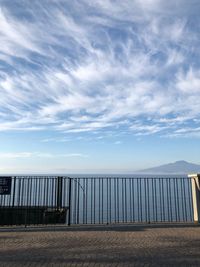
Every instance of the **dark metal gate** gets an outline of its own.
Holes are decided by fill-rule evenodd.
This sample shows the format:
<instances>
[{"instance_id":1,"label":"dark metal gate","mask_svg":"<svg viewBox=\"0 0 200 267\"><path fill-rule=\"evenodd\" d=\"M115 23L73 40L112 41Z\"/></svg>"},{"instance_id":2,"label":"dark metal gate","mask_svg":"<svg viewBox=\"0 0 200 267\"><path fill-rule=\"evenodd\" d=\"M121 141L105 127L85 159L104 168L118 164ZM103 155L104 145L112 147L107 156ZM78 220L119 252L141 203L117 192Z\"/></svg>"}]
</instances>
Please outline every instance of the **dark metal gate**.
<instances>
[{"instance_id":1,"label":"dark metal gate","mask_svg":"<svg viewBox=\"0 0 200 267\"><path fill-rule=\"evenodd\" d=\"M66 177L56 177L24 176L17 176L15 177L0 177L0 184L5 184L7 179L11 179L11 184L10 193L6 195L3 191L0 195L0 225L11 225L50 224L70 224L70 202L71 182L70 178Z\"/></svg>"}]
</instances>

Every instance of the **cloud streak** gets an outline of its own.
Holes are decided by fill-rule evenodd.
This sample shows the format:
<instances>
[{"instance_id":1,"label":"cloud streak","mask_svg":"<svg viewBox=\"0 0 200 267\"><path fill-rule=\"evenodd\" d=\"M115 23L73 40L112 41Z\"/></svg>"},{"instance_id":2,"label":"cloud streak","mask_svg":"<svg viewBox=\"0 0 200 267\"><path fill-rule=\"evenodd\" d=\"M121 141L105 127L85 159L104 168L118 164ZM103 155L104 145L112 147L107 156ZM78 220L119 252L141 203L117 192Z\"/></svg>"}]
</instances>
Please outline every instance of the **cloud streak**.
<instances>
[{"instance_id":1,"label":"cloud streak","mask_svg":"<svg viewBox=\"0 0 200 267\"><path fill-rule=\"evenodd\" d=\"M195 121L199 116L200 87L199 52L198 48L200 44L197 26L200 19L196 15L200 5L195 1L191 1L189 7L187 1L170 1L156 0L138 1L109 1L91 0L74 1L69 5L69 1L50 1L45 0L31 3L15 1L16 7L2 0L0 14L0 131L24 131L47 130L75 134L108 131L117 132L121 129L126 132L138 135L145 135L152 134L172 136L178 134L183 134L179 129L191 127L199 130L199 122Z\"/></svg>"},{"instance_id":2,"label":"cloud streak","mask_svg":"<svg viewBox=\"0 0 200 267\"><path fill-rule=\"evenodd\" d=\"M5 159L9 159L32 158L45 158L49 159L62 158L72 158L76 157L81 158L86 158L89 156L81 153L66 153L60 154L56 153L38 152L12 152L8 153L7 152L5 153L0 153L0 158Z\"/></svg>"}]
</instances>

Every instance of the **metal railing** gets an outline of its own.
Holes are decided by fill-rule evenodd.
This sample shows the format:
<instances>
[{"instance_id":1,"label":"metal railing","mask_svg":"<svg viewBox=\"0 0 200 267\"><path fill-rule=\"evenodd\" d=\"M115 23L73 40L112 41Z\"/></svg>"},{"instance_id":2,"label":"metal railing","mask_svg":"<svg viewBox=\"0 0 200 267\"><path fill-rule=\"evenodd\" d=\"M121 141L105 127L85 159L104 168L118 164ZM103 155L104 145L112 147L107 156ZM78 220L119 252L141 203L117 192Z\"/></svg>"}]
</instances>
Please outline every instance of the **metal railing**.
<instances>
[{"instance_id":1,"label":"metal railing","mask_svg":"<svg viewBox=\"0 0 200 267\"><path fill-rule=\"evenodd\" d=\"M72 221L73 224L104 224L117 223L140 222L180 222L193 221L193 216L191 194L191 184L189 179L185 178L79 178L73 183L71 207Z\"/></svg>"},{"instance_id":2,"label":"metal railing","mask_svg":"<svg viewBox=\"0 0 200 267\"><path fill-rule=\"evenodd\" d=\"M193 222L193 212L191 182L188 178L181 177L157 178L159 177L139 178L103 177L75 178L51 176L17 176L11 178L11 186L9 194L0 194L0 225L6 225L21 224L25 225L32 224L98 224L127 223L142 222L146 223L157 222ZM0 181L7 178L0 177Z\"/></svg>"}]
</instances>

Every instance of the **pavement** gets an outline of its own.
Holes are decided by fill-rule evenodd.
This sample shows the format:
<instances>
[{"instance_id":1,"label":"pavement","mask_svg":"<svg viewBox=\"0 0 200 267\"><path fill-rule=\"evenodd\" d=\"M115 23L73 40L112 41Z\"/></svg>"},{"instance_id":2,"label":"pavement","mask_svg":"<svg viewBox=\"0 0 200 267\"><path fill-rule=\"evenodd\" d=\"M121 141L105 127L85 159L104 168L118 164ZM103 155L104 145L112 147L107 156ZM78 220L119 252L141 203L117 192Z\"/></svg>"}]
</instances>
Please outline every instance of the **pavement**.
<instances>
[{"instance_id":1,"label":"pavement","mask_svg":"<svg viewBox=\"0 0 200 267\"><path fill-rule=\"evenodd\" d=\"M200 266L200 226L195 224L161 225L130 225L96 226L50 227L32 228L0 228L0 267L15 266L19 267L24 266L34 267L38 266L57 267L71 266L75 267L96 266L166 266Z\"/></svg>"}]
</instances>

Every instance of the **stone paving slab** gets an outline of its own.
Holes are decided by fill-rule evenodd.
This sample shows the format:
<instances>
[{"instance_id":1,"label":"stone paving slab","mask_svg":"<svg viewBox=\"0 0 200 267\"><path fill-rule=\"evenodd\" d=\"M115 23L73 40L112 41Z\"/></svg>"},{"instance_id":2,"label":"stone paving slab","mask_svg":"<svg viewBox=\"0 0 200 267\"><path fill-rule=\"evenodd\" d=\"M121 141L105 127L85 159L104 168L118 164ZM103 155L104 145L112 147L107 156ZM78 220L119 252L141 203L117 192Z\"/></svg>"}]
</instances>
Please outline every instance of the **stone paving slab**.
<instances>
[{"instance_id":1,"label":"stone paving slab","mask_svg":"<svg viewBox=\"0 0 200 267\"><path fill-rule=\"evenodd\" d=\"M120 226L95 226L55 228L45 228L35 229L29 228L25 229L19 228L13 229L0 228L0 267L28 266L30 267L43 266L54 267L74 266L72 267L99 266L141 266L145 267L154 266L200 266L200 227L193 225L124 225Z\"/></svg>"}]
</instances>

